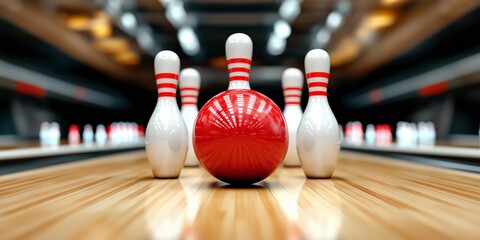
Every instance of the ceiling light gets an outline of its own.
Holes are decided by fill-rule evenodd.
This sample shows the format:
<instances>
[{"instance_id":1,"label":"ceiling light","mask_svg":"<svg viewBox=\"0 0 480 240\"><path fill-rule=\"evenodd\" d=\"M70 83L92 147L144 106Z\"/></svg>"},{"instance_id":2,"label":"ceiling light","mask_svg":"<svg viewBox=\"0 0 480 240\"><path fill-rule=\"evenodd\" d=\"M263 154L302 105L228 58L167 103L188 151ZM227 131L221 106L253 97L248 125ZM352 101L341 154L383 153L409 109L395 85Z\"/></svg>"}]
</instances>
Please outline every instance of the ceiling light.
<instances>
[{"instance_id":1,"label":"ceiling light","mask_svg":"<svg viewBox=\"0 0 480 240\"><path fill-rule=\"evenodd\" d=\"M365 22L364 24L373 29L377 29L387 27L391 25L395 22L396 15L394 12L390 11L375 11L375 12L366 17Z\"/></svg>"},{"instance_id":2,"label":"ceiling light","mask_svg":"<svg viewBox=\"0 0 480 240\"><path fill-rule=\"evenodd\" d=\"M96 12L94 19L92 19L91 24L91 28L90 30L92 34L93 35L97 38L108 38L112 35L112 31L110 23L110 20L108 16L105 12L98 12L97 14Z\"/></svg>"},{"instance_id":3,"label":"ceiling light","mask_svg":"<svg viewBox=\"0 0 480 240\"><path fill-rule=\"evenodd\" d=\"M160 3L165 7L166 7L171 3L177 0L159 0Z\"/></svg>"},{"instance_id":4,"label":"ceiling light","mask_svg":"<svg viewBox=\"0 0 480 240\"><path fill-rule=\"evenodd\" d=\"M74 15L68 16L65 23L66 23L67 27L73 30L80 31L85 30L89 30L90 28L90 19L87 15L83 15L78 14Z\"/></svg>"},{"instance_id":5,"label":"ceiling light","mask_svg":"<svg viewBox=\"0 0 480 240\"><path fill-rule=\"evenodd\" d=\"M326 22L326 26L331 29L334 30L338 29L341 25L343 21L343 17L339 12L333 11L334 12L330 12L330 13L327 17Z\"/></svg>"},{"instance_id":6,"label":"ceiling light","mask_svg":"<svg viewBox=\"0 0 480 240\"><path fill-rule=\"evenodd\" d=\"M322 48L327 45L331 37L331 34L329 30L325 28L323 28L319 30L315 36L315 40L316 44L315 45L320 48Z\"/></svg>"},{"instance_id":7,"label":"ceiling light","mask_svg":"<svg viewBox=\"0 0 480 240\"><path fill-rule=\"evenodd\" d=\"M350 12L351 10L351 4L349 0L339 0L336 6L336 10L340 13L342 14L346 14Z\"/></svg>"},{"instance_id":8,"label":"ceiling light","mask_svg":"<svg viewBox=\"0 0 480 240\"><path fill-rule=\"evenodd\" d=\"M289 37L291 33L291 28L289 24L284 20L277 20L274 24L274 32L278 37L285 38L285 39Z\"/></svg>"},{"instance_id":9,"label":"ceiling light","mask_svg":"<svg viewBox=\"0 0 480 240\"><path fill-rule=\"evenodd\" d=\"M134 14L130 12L125 12L127 13L123 13L120 19L121 26L125 29L128 33L133 34L135 33L137 26L137 20Z\"/></svg>"},{"instance_id":10,"label":"ceiling light","mask_svg":"<svg viewBox=\"0 0 480 240\"><path fill-rule=\"evenodd\" d=\"M124 2L123 0L107 0L105 6L105 10L109 15L114 17L119 16L122 11L122 6Z\"/></svg>"},{"instance_id":11,"label":"ceiling light","mask_svg":"<svg viewBox=\"0 0 480 240\"><path fill-rule=\"evenodd\" d=\"M179 1L174 1L170 3L169 3L167 8L166 11L166 17L171 24L176 28L178 28L182 26L186 23L187 17L187 15L183 5L183 2Z\"/></svg>"},{"instance_id":12,"label":"ceiling light","mask_svg":"<svg viewBox=\"0 0 480 240\"><path fill-rule=\"evenodd\" d=\"M278 36L274 33L272 33L269 38L267 44L267 51L272 55L279 55L285 51L286 45L286 39Z\"/></svg>"},{"instance_id":13,"label":"ceiling light","mask_svg":"<svg viewBox=\"0 0 480 240\"><path fill-rule=\"evenodd\" d=\"M127 51L129 48L129 43L125 38L115 37L116 38L99 39L94 41L93 45L95 49L103 53L112 54L123 52Z\"/></svg>"},{"instance_id":14,"label":"ceiling light","mask_svg":"<svg viewBox=\"0 0 480 240\"><path fill-rule=\"evenodd\" d=\"M188 27L181 27L178 31L178 38L181 47L184 52L189 55L197 55L200 49L200 46L198 38L196 34L192 28L187 26Z\"/></svg>"},{"instance_id":15,"label":"ceiling light","mask_svg":"<svg viewBox=\"0 0 480 240\"><path fill-rule=\"evenodd\" d=\"M114 58L114 60L122 64L127 65L136 65L140 63L140 56L135 52L131 51L127 51L115 55Z\"/></svg>"},{"instance_id":16,"label":"ceiling light","mask_svg":"<svg viewBox=\"0 0 480 240\"><path fill-rule=\"evenodd\" d=\"M280 17L290 22L292 22L300 13L301 9L299 0L285 0L281 5L279 9L279 13Z\"/></svg>"},{"instance_id":17,"label":"ceiling light","mask_svg":"<svg viewBox=\"0 0 480 240\"><path fill-rule=\"evenodd\" d=\"M143 25L138 28L137 33L137 41L139 46L147 53L151 55L155 55L159 50L153 37L153 35L152 31L147 25Z\"/></svg>"},{"instance_id":18,"label":"ceiling light","mask_svg":"<svg viewBox=\"0 0 480 240\"><path fill-rule=\"evenodd\" d=\"M406 1L404 0L381 0L381 5L386 6L393 6L404 3Z\"/></svg>"}]
</instances>

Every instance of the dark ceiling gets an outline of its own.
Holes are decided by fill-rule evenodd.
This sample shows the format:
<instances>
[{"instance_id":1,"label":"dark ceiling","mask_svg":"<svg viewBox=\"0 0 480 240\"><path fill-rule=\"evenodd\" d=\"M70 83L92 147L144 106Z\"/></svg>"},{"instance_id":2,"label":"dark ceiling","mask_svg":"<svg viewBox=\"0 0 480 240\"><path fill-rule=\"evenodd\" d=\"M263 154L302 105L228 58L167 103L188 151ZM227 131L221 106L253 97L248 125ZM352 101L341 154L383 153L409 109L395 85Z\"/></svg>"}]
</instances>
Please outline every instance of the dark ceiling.
<instances>
[{"instance_id":1,"label":"dark ceiling","mask_svg":"<svg viewBox=\"0 0 480 240\"><path fill-rule=\"evenodd\" d=\"M61 0L19 1L9 0L0 2L0 60L30 69L41 74L88 89L107 94L122 104L110 106L121 116L126 110L132 113L131 118L146 118L155 100L155 90L152 65L154 56L159 50L166 49L172 50L179 54L183 67L195 67L202 73L202 90L199 103L202 104L215 94L226 89L227 74L224 53L225 40L231 33L242 32L250 35L254 44L254 51L252 71L252 88L266 94L283 107L283 100L279 79L284 68L293 66L303 69L303 57L310 48L324 48L331 54L332 66L329 94L332 107L341 111L339 123L358 115L359 111L386 112L385 122L407 113L399 110L401 104L412 104L419 96L405 91L397 104L383 95L385 102L390 104L385 107L374 102L365 103L367 107L380 106L363 110L355 109L348 101L372 89L407 80L412 76L436 69L479 52L480 33L477 28L480 22L479 2L467 0L428 0L422 1L400 0L327 0L323 1L307 0L302 1L290 0L195 0L173 1L182 3L187 18L175 23L178 11L169 18L167 10L172 1L156 0ZM268 49L268 42L274 32L274 24L283 19L291 28L291 34L285 38L285 50L273 54ZM478 71L471 71L453 79L446 79L451 92L467 88L474 92L478 87L477 76L473 82L468 77L478 75ZM198 53L190 54L182 47L177 34L184 27L190 27L198 37L200 49ZM280 13L285 2L297 2L301 8L299 14L291 18ZM47 100L51 96L56 108L85 108L80 104L71 105L72 99L65 105L60 104L68 97L55 94L47 95ZM129 28L121 18L128 14L135 17L135 27ZM110 31L104 34L95 32L93 27L106 25ZM124 45L101 45L112 39ZM0 81L0 86L8 90L9 83ZM119 60L119 54L126 53L131 55ZM96 103L85 103L87 108L94 107ZM77 103L82 103L83 99L73 99ZM333 13L338 13L336 17L328 18ZM325 31L329 37L325 43Z\"/></svg>"}]
</instances>

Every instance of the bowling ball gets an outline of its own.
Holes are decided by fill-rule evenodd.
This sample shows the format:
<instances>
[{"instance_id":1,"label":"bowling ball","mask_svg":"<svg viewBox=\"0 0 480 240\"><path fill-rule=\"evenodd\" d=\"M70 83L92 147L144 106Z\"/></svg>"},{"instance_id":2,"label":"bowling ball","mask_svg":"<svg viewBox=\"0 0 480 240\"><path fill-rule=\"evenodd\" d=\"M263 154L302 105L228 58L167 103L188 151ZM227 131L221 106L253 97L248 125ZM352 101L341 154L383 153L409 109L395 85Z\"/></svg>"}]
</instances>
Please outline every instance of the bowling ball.
<instances>
[{"instance_id":1,"label":"bowling ball","mask_svg":"<svg viewBox=\"0 0 480 240\"><path fill-rule=\"evenodd\" d=\"M250 184L263 180L276 170L281 164L286 154L288 146L288 133L282 112L274 102L264 95L252 90L228 90L217 95L207 102L199 112L195 122L193 133L193 147L199 161L208 172L219 180L232 184Z\"/></svg>"}]
</instances>

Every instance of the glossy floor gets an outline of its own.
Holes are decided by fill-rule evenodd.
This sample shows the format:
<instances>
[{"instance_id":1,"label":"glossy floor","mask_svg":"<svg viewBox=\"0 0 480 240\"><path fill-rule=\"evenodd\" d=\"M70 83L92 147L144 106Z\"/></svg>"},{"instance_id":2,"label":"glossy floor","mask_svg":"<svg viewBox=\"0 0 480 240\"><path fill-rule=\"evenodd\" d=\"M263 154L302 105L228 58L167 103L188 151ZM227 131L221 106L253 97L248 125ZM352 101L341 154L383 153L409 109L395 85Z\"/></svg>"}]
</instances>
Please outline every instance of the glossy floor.
<instances>
[{"instance_id":1,"label":"glossy floor","mask_svg":"<svg viewBox=\"0 0 480 240\"><path fill-rule=\"evenodd\" d=\"M351 238L370 239L413 238L436 239L443 238L480 239L480 175L419 165L371 155L342 151L333 179L321 180L306 179L301 168L281 168L266 180L249 188L239 188L224 184L211 177L201 168L185 168L180 178L165 180L154 179L143 151L137 151L7 175L0 177L0 230L2 239L23 239L27 238L50 239L232 239L316 239Z\"/></svg>"}]
</instances>

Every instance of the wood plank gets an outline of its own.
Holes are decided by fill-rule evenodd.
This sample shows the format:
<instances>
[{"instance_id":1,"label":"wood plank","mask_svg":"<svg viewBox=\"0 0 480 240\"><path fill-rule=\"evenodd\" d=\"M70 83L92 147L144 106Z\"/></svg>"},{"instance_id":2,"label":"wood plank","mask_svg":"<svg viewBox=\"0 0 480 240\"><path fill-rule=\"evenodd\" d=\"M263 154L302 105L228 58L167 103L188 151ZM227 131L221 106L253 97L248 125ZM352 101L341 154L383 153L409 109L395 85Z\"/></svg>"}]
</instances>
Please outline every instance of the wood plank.
<instances>
[{"instance_id":1,"label":"wood plank","mask_svg":"<svg viewBox=\"0 0 480 240\"><path fill-rule=\"evenodd\" d=\"M345 151L341 152L338 166L332 179L320 180L306 179L301 168L280 168L266 180L246 188L233 187L214 179L201 168L185 168L179 179L154 179L145 156L145 152L141 150L2 176L0 180L0 229L3 239L85 239L179 239L311 239L360 238L364 239L409 238L443 238L478 239L480 235L478 224L480 220L480 175L471 173L430 167L383 157Z\"/></svg>"}]
</instances>

